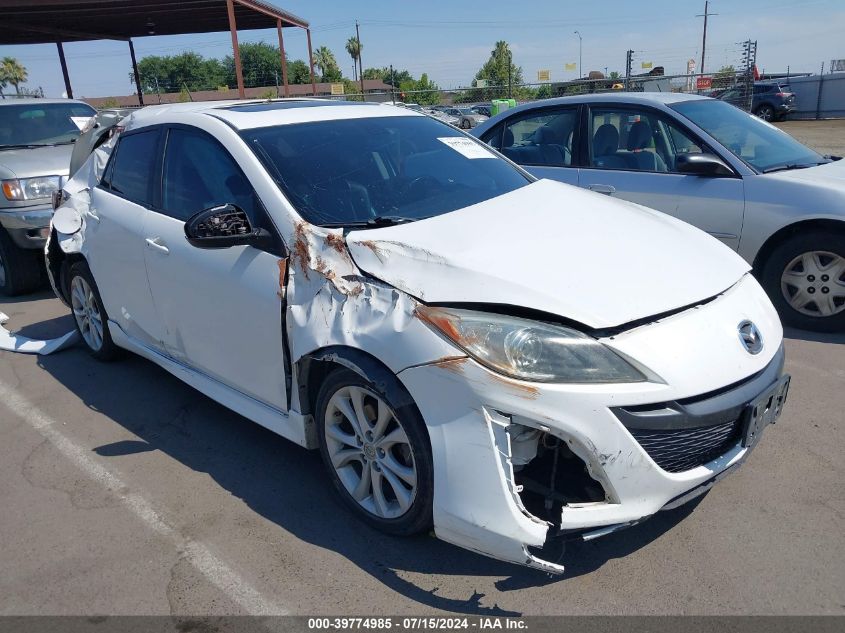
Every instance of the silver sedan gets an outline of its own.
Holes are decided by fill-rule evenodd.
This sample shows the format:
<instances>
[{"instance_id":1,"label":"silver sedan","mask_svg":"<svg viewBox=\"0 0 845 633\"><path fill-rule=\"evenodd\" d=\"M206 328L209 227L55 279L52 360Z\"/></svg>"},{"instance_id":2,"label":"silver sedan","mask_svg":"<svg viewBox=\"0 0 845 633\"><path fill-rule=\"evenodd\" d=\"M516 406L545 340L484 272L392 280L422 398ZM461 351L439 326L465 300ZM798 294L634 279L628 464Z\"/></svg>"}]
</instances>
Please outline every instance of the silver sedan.
<instances>
[{"instance_id":1,"label":"silver sedan","mask_svg":"<svg viewBox=\"0 0 845 633\"><path fill-rule=\"evenodd\" d=\"M838 157L820 155L777 128L720 100L674 93L622 93L558 98L520 105L473 128L472 133L538 177L549 178L648 206L686 221L710 233L747 260L787 324L815 331L845 331L845 162ZM618 262L622 273L626 262Z\"/></svg>"}]
</instances>

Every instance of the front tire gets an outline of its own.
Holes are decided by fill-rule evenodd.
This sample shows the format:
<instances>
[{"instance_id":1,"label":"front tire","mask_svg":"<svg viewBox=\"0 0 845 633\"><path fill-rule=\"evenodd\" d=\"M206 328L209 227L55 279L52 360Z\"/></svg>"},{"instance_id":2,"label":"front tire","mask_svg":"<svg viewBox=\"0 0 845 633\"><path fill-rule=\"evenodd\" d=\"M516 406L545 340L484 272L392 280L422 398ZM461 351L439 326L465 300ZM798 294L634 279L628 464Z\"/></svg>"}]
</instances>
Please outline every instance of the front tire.
<instances>
[{"instance_id":1,"label":"front tire","mask_svg":"<svg viewBox=\"0 0 845 633\"><path fill-rule=\"evenodd\" d=\"M774 108L770 105L764 104L757 108L754 114L760 118L766 121L770 121L774 120L775 116Z\"/></svg>"},{"instance_id":2,"label":"front tire","mask_svg":"<svg viewBox=\"0 0 845 633\"><path fill-rule=\"evenodd\" d=\"M87 263L80 261L71 265L68 277L68 294L75 323L78 331L91 356L102 361L109 361L115 359L119 354L119 348L113 343L108 327L108 317L104 307L97 287Z\"/></svg>"},{"instance_id":3,"label":"front tire","mask_svg":"<svg viewBox=\"0 0 845 633\"><path fill-rule=\"evenodd\" d=\"M821 332L845 332L845 233L823 232L812 232L794 236L777 246L764 264L761 277L761 282L785 323L797 328Z\"/></svg>"},{"instance_id":4,"label":"front tire","mask_svg":"<svg viewBox=\"0 0 845 633\"><path fill-rule=\"evenodd\" d=\"M385 533L405 536L427 531L432 524L433 471L430 441L422 418L404 387L394 378L374 384L349 369L338 369L327 376L317 397L316 413L320 452L334 484L344 503L365 522Z\"/></svg>"}]
</instances>

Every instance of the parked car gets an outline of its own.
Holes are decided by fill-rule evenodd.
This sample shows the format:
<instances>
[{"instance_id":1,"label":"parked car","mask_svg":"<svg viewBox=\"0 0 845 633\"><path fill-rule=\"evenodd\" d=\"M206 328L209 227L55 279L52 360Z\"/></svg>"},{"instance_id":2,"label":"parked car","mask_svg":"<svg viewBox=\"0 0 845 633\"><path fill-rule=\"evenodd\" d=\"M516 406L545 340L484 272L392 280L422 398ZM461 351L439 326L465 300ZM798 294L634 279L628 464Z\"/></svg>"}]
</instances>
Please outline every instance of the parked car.
<instances>
[{"instance_id":1,"label":"parked car","mask_svg":"<svg viewBox=\"0 0 845 633\"><path fill-rule=\"evenodd\" d=\"M431 109L427 109L422 112L426 114L455 127L459 127L460 119L450 114L443 110Z\"/></svg>"},{"instance_id":2,"label":"parked car","mask_svg":"<svg viewBox=\"0 0 845 633\"><path fill-rule=\"evenodd\" d=\"M788 84L777 82L758 82L753 85L751 112L757 116L767 121L783 120L787 115L796 109L796 103L795 96ZM719 99L742 108L747 107L746 90L744 86L740 85L727 90L719 95Z\"/></svg>"},{"instance_id":3,"label":"parked car","mask_svg":"<svg viewBox=\"0 0 845 633\"><path fill-rule=\"evenodd\" d=\"M477 105L471 106L471 110L477 113L489 118L492 113L492 109L490 105L486 104Z\"/></svg>"},{"instance_id":4,"label":"parked car","mask_svg":"<svg viewBox=\"0 0 845 633\"><path fill-rule=\"evenodd\" d=\"M0 99L0 184L3 194L0 198L0 294L11 296L26 293L44 283L43 251L52 213L51 194L58 190L67 176L73 144L86 122L95 114L95 110L84 102L64 100L32 99Z\"/></svg>"},{"instance_id":5,"label":"parked car","mask_svg":"<svg viewBox=\"0 0 845 633\"><path fill-rule=\"evenodd\" d=\"M478 113L467 107L453 107L449 108L446 108L442 111L458 120L457 126L466 130L471 129L480 123L486 121L488 117Z\"/></svg>"},{"instance_id":6,"label":"parked car","mask_svg":"<svg viewBox=\"0 0 845 633\"><path fill-rule=\"evenodd\" d=\"M403 109L364 104L284 101L152 106L132 114L65 187L46 252L57 295L72 308L79 334L94 357L108 361L123 347L149 359L217 401L300 445L318 450L343 503L362 520L390 534L411 534L431 529L446 541L498 558L560 574L564 567L542 547L579 534L587 539L612 532L701 494L742 461L781 411L790 379L783 374L782 330L774 308L742 259L694 227L653 211L531 176L480 142L430 117Z\"/></svg>"},{"instance_id":7,"label":"parked car","mask_svg":"<svg viewBox=\"0 0 845 633\"><path fill-rule=\"evenodd\" d=\"M538 177L548 178L645 205L687 221L724 242L748 261L786 323L809 330L845 331L845 161L820 155L773 126L722 101L676 93L623 93L559 98L516 107L475 128L471 132Z\"/></svg>"}]
</instances>

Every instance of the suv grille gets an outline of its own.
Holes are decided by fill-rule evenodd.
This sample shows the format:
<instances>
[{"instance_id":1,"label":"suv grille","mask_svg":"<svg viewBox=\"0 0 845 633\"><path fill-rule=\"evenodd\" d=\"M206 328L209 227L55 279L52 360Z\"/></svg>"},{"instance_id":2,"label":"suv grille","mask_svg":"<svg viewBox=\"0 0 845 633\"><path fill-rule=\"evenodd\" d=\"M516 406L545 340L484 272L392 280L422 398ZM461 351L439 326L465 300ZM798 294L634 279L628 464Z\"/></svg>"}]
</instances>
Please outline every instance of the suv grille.
<instances>
[{"instance_id":1,"label":"suv grille","mask_svg":"<svg viewBox=\"0 0 845 633\"><path fill-rule=\"evenodd\" d=\"M741 419L713 426L685 429L659 430L627 429L656 463L664 470L674 473L682 472L704 464L718 457L726 452L740 440L741 430Z\"/></svg>"}]
</instances>

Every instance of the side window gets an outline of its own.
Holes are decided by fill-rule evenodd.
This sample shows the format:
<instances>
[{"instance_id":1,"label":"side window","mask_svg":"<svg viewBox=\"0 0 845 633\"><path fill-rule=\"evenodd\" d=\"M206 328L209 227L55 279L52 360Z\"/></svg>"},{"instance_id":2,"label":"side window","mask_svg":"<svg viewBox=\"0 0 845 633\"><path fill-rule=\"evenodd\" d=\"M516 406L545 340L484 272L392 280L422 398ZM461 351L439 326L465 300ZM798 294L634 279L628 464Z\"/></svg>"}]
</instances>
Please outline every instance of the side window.
<instances>
[{"instance_id":1,"label":"side window","mask_svg":"<svg viewBox=\"0 0 845 633\"><path fill-rule=\"evenodd\" d=\"M114 150L115 154L101 183L102 186L131 201L143 205L149 205L152 201L150 184L155 161L159 134L158 130L151 130L122 136Z\"/></svg>"},{"instance_id":2,"label":"side window","mask_svg":"<svg viewBox=\"0 0 845 633\"><path fill-rule=\"evenodd\" d=\"M624 109L592 109L590 120L591 145L590 150L590 166L594 168L668 173L675 171L675 159L678 154L702 153L702 147L670 121L648 110Z\"/></svg>"},{"instance_id":3,"label":"side window","mask_svg":"<svg viewBox=\"0 0 845 633\"><path fill-rule=\"evenodd\" d=\"M572 164L572 146L574 133L577 123L577 108L562 110L546 110L511 119L505 122L505 127L501 142L501 150L503 154L518 164L532 166L568 166Z\"/></svg>"},{"instance_id":4,"label":"side window","mask_svg":"<svg viewBox=\"0 0 845 633\"><path fill-rule=\"evenodd\" d=\"M254 225L259 225L258 201L252 187L230 155L214 140L202 133L174 127L168 133L163 169L162 211L173 218L184 221L203 210L215 206L230 203L236 205L245 211Z\"/></svg>"},{"instance_id":5,"label":"side window","mask_svg":"<svg viewBox=\"0 0 845 633\"><path fill-rule=\"evenodd\" d=\"M497 125L481 137L481 140L490 146L498 150L501 150L502 131L503 125Z\"/></svg>"}]
</instances>

